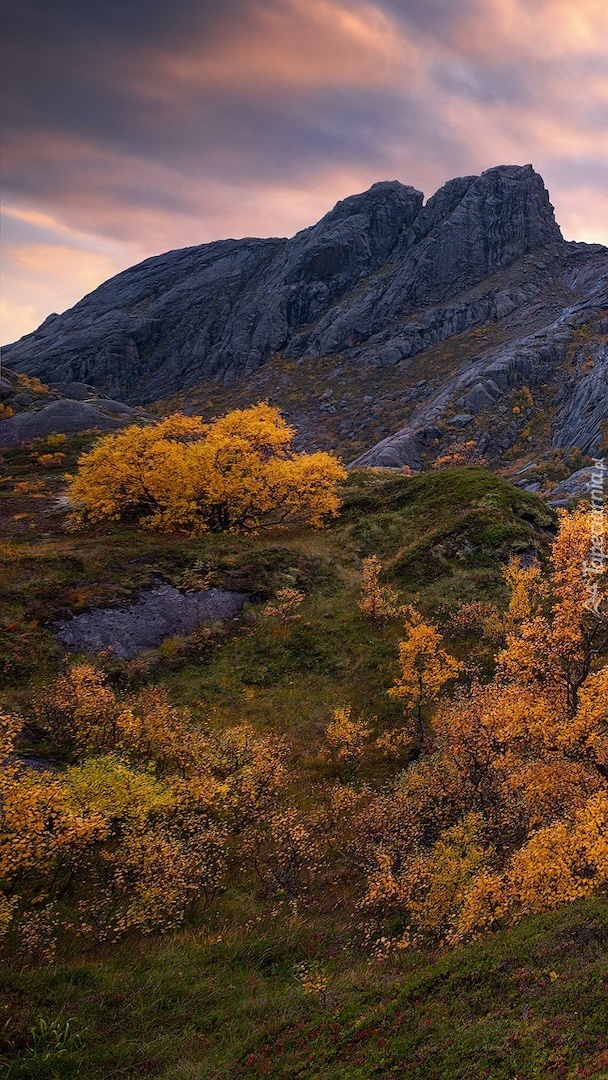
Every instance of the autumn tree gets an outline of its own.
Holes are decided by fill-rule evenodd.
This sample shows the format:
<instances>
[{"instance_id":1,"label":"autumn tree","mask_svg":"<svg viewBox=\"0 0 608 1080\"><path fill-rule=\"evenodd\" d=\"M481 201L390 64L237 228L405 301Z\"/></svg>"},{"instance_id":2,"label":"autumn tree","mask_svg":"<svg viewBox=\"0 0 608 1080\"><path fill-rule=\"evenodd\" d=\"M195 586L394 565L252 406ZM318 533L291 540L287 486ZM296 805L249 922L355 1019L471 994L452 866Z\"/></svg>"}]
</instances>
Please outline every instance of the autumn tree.
<instances>
[{"instance_id":1,"label":"autumn tree","mask_svg":"<svg viewBox=\"0 0 608 1080\"><path fill-rule=\"evenodd\" d=\"M353 716L351 706L346 706L334 710L332 719L326 730L326 737L339 762L343 765L347 771L354 773L364 753L370 737L370 725L362 718Z\"/></svg>"},{"instance_id":2,"label":"autumn tree","mask_svg":"<svg viewBox=\"0 0 608 1080\"><path fill-rule=\"evenodd\" d=\"M523 616L518 629L508 636L506 648L499 656L500 668L506 678L535 688L547 702L557 722L570 725L577 709L580 691L591 672L594 663L608 645L608 569L604 563L593 582L589 582L587 572L593 540L592 514L580 507L571 514L561 513L559 534L552 548L551 567L548 585L551 603L548 613L543 615L538 605L531 607L529 597L523 600ZM593 587L593 603L589 602ZM521 584L521 576L514 583Z\"/></svg>"},{"instance_id":3,"label":"autumn tree","mask_svg":"<svg viewBox=\"0 0 608 1080\"><path fill-rule=\"evenodd\" d=\"M359 600L359 608L363 617L376 622L389 618L398 616L404 610L398 592L379 580L382 572L382 565L377 556L373 555L363 560L362 573L361 596Z\"/></svg>"},{"instance_id":4,"label":"autumn tree","mask_svg":"<svg viewBox=\"0 0 608 1080\"><path fill-rule=\"evenodd\" d=\"M399 644L399 656L400 674L395 684L389 691L390 696L403 700L415 720L418 746L421 745L424 736L423 711L425 707L437 702L446 683L456 678L460 669L460 663L444 649L442 636L436 626L424 620L415 607L410 605L407 611L407 635Z\"/></svg>"},{"instance_id":5,"label":"autumn tree","mask_svg":"<svg viewBox=\"0 0 608 1080\"><path fill-rule=\"evenodd\" d=\"M337 459L326 452L296 453L293 447L295 432L270 405L262 403L247 409L235 410L206 424L199 418L175 414L154 424L129 427L120 433L104 436L80 459L78 473L70 482L69 495L77 522L134 519L149 528L199 530L254 529L300 521L318 527L338 511L338 485L346 473Z\"/></svg>"},{"instance_id":6,"label":"autumn tree","mask_svg":"<svg viewBox=\"0 0 608 1080\"><path fill-rule=\"evenodd\" d=\"M433 465L433 469L442 469L463 466L487 466L487 461L483 456L474 440L454 443L443 455L438 456Z\"/></svg>"},{"instance_id":7,"label":"autumn tree","mask_svg":"<svg viewBox=\"0 0 608 1080\"><path fill-rule=\"evenodd\" d=\"M286 627L289 621L297 620L300 616L298 610L301 604L305 598L304 594L290 587L278 590L275 598L267 603L263 610L264 617L273 618L278 618L283 626Z\"/></svg>"}]
</instances>

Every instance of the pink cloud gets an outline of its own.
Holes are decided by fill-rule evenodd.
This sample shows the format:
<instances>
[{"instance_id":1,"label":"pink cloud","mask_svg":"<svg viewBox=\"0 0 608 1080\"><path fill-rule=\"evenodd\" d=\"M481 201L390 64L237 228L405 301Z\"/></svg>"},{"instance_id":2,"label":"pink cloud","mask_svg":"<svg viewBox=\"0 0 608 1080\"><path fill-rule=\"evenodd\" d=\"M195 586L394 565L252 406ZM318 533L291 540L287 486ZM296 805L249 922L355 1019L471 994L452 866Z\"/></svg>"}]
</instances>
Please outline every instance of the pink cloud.
<instances>
[{"instance_id":1,"label":"pink cloud","mask_svg":"<svg viewBox=\"0 0 608 1080\"><path fill-rule=\"evenodd\" d=\"M39 324L52 310L63 311L108 277L124 267L117 258L97 252L80 250L69 246L32 244L6 252L2 263L2 284L0 310L3 338L7 341L15 340Z\"/></svg>"}]
</instances>

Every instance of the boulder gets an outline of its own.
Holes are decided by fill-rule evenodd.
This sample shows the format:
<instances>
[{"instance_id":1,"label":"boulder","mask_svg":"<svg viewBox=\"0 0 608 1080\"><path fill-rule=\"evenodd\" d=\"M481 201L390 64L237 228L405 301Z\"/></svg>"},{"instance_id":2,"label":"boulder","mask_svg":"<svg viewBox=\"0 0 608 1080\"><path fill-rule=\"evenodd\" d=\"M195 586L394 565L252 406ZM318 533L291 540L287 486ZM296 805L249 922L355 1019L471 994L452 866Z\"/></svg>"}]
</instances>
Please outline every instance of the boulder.
<instances>
[{"instance_id":1,"label":"boulder","mask_svg":"<svg viewBox=\"0 0 608 1080\"><path fill-rule=\"evenodd\" d=\"M577 471L555 486L546 501L553 507L568 506L571 502L590 498L593 468L589 467ZM606 496L608 497L608 469L605 475Z\"/></svg>"},{"instance_id":2,"label":"boulder","mask_svg":"<svg viewBox=\"0 0 608 1080\"><path fill-rule=\"evenodd\" d=\"M105 432L115 431L124 425L133 415L132 409L119 403L110 403L119 408L113 410L112 416L95 404L67 399L61 399L49 403L40 409L18 413L0 422L0 446L8 447L30 442L54 433L71 433L95 429ZM105 399L103 405L105 410L106 404Z\"/></svg>"},{"instance_id":3,"label":"boulder","mask_svg":"<svg viewBox=\"0 0 608 1080\"><path fill-rule=\"evenodd\" d=\"M462 413L454 416L447 421L450 427L461 428L466 426L473 421L473 415L470 413Z\"/></svg>"}]
</instances>

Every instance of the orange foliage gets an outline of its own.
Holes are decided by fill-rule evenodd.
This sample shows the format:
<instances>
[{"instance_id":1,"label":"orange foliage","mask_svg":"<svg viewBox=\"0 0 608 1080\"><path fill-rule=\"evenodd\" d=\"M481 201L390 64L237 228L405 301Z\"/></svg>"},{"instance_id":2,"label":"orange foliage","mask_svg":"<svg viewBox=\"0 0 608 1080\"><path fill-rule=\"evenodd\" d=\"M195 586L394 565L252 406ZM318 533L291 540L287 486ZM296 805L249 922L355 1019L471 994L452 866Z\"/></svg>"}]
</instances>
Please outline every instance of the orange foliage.
<instances>
[{"instance_id":1,"label":"orange foliage","mask_svg":"<svg viewBox=\"0 0 608 1080\"><path fill-rule=\"evenodd\" d=\"M335 709L330 723L326 732L327 739L336 755L338 761L348 769L354 771L359 763L370 737L370 726L362 718L353 718L351 707L347 707Z\"/></svg>"},{"instance_id":2,"label":"orange foliage","mask_svg":"<svg viewBox=\"0 0 608 1080\"><path fill-rule=\"evenodd\" d=\"M293 450L294 430L281 417L279 411L264 403L246 409L236 410L205 425L200 418L176 414L152 425L131 427L98 440L92 451L79 458L79 470L68 491L75 511L75 522L113 520L131 517L151 528L196 530L251 529L297 521L319 527L338 510L337 484L346 475L339 461L328 453L296 454Z\"/></svg>"},{"instance_id":3,"label":"orange foliage","mask_svg":"<svg viewBox=\"0 0 608 1080\"><path fill-rule=\"evenodd\" d=\"M288 801L288 745L280 736L257 734L246 721L221 732L171 704L164 690L153 688L125 697L92 664L77 664L39 695L29 723L63 755L64 767L39 774L17 765L14 748L21 722L5 714L0 719L0 931L40 958L51 957L57 931L109 941L128 931L146 933L175 926L220 887L226 863L258 874L264 891L297 901L342 883L368 943L375 942L379 954L426 938L449 944L582 896L608 886L608 574L597 573L595 602L589 605L586 570L593 538L590 512L564 513L548 566L511 564L504 570L510 596L493 678L465 685L462 665L446 650L440 631L413 607L405 608L406 632L399 646L399 675L388 693L405 707L402 728L372 742L369 724L346 707L335 709L325 736L335 758L353 777L362 760L377 747L414 751L412 763L389 785L325 783L316 800ZM477 607L467 615L480 634L499 617Z\"/></svg>"},{"instance_id":4,"label":"orange foliage","mask_svg":"<svg viewBox=\"0 0 608 1080\"><path fill-rule=\"evenodd\" d=\"M288 621L299 619L298 609L304 598L304 594L292 588L285 588L278 591L274 600L266 604L263 610L263 614L267 617L277 617L285 627Z\"/></svg>"},{"instance_id":5,"label":"orange foliage","mask_svg":"<svg viewBox=\"0 0 608 1080\"><path fill-rule=\"evenodd\" d=\"M479 451L477 445L472 439L468 441L456 443L451 446L445 454L438 456L433 465L433 469L439 469L462 466L483 466L487 465L487 461Z\"/></svg>"},{"instance_id":6,"label":"orange foliage","mask_svg":"<svg viewBox=\"0 0 608 1080\"><path fill-rule=\"evenodd\" d=\"M420 704L439 703L433 719L431 753L406 770L388 802L386 796L373 798L356 824L363 859L375 859L361 903L378 938L387 919L401 918L401 930L394 943L399 946L430 932L450 943L482 932L500 923L590 894L608 883L608 666L599 666L608 641L608 590L605 572L599 579L600 605L589 610L584 570L592 539L591 515L583 509L563 516L546 577L537 565L523 568L511 563L505 574L510 590L506 642L498 657L497 672L489 684L459 689L451 702L441 692L454 673L434 628L417 623L399 650L404 676L392 690L420 711Z\"/></svg>"},{"instance_id":7,"label":"orange foliage","mask_svg":"<svg viewBox=\"0 0 608 1080\"><path fill-rule=\"evenodd\" d=\"M61 452L55 452L53 453L47 453L38 455L36 461L45 468L59 467L65 458L65 454Z\"/></svg>"},{"instance_id":8,"label":"orange foliage","mask_svg":"<svg viewBox=\"0 0 608 1080\"><path fill-rule=\"evenodd\" d=\"M363 560L362 573L362 591L359 606L362 616L376 622L403 614L404 609L398 593L386 584L381 584L379 579L382 571L382 564L376 556L371 556Z\"/></svg>"},{"instance_id":9,"label":"orange foliage","mask_svg":"<svg viewBox=\"0 0 608 1080\"><path fill-rule=\"evenodd\" d=\"M442 646L443 639L437 628L424 620L415 607L411 606L407 609L408 629L407 637L399 643L399 653L400 675L396 683L389 691L389 695L403 700L408 708L414 711L420 742L423 736L423 708L437 702L445 684L456 678L461 666L458 661L447 653Z\"/></svg>"},{"instance_id":10,"label":"orange foliage","mask_svg":"<svg viewBox=\"0 0 608 1080\"><path fill-rule=\"evenodd\" d=\"M42 735L73 762L56 772L33 772L15 763L14 746L22 722L4 714L0 718L0 928L21 942L17 949L33 948L35 938L47 959L53 951L53 933L70 931L99 940L114 939L130 929L146 933L178 925L192 904L203 902L222 882L226 833L256 828L270 811L285 780L286 742L272 735L257 736L246 724L221 734L193 720L188 710L174 708L158 687L125 700L118 697L101 671L90 664L77 664L37 698L34 722ZM60 899L62 915L49 916Z\"/></svg>"}]
</instances>

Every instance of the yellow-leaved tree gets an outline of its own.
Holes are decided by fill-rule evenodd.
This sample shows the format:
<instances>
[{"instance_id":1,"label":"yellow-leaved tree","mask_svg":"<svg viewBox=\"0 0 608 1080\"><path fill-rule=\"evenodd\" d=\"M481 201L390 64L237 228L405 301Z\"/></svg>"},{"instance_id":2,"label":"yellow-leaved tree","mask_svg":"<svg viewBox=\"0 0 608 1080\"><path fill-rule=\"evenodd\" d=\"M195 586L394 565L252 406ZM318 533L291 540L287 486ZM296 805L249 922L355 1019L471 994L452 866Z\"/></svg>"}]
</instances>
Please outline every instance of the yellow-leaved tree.
<instances>
[{"instance_id":1,"label":"yellow-leaved tree","mask_svg":"<svg viewBox=\"0 0 608 1080\"><path fill-rule=\"evenodd\" d=\"M362 569L362 582L361 597L358 605L363 617L377 622L403 614L405 610L398 592L386 584L380 582L380 576L382 572L382 565L377 556L373 555L363 560Z\"/></svg>"},{"instance_id":2,"label":"yellow-leaved tree","mask_svg":"<svg viewBox=\"0 0 608 1080\"><path fill-rule=\"evenodd\" d=\"M206 424L199 418L176 414L146 427L134 425L119 433L104 436L79 461L77 475L70 481L69 496L77 521L133 519L151 528L198 530L255 529L297 521L317 527L336 514L339 504L338 485L346 473L338 459L326 452L296 453L293 446L296 431L282 419L278 410L263 402L249 408L233 411Z\"/></svg>"},{"instance_id":3,"label":"yellow-leaved tree","mask_svg":"<svg viewBox=\"0 0 608 1080\"><path fill-rule=\"evenodd\" d=\"M457 677L462 665L443 648L442 635L432 623L426 622L414 606L410 605L405 611L408 625L407 635L399 644L400 675L396 683L389 691L389 695L403 700L414 716L417 730L418 748L422 743L424 735L423 712L424 708L438 701L445 684Z\"/></svg>"}]
</instances>

